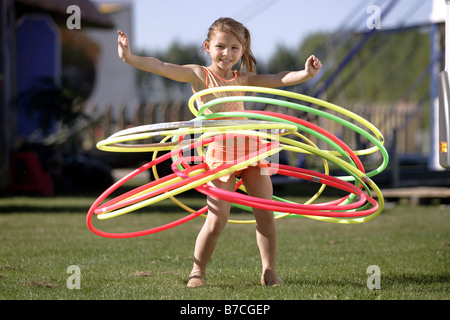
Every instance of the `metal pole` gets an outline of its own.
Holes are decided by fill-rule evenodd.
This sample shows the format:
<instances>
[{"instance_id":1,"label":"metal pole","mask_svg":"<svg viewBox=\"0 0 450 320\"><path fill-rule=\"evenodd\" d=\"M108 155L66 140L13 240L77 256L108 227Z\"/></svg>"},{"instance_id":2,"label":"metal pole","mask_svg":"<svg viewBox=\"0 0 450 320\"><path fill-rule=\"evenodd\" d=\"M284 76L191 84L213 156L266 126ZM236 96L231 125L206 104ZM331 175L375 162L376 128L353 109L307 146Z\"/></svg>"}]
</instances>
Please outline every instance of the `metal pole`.
<instances>
[{"instance_id":1,"label":"metal pole","mask_svg":"<svg viewBox=\"0 0 450 320\"><path fill-rule=\"evenodd\" d=\"M450 154L448 149L450 142L450 90L448 69L450 61L450 0L446 0L446 4L447 14L445 24L445 70L440 73L438 81L439 87L439 112L438 116L439 122L438 121L439 139L436 145L439 149L439 162L442 167L449 169L450 167Z\"/></svg>"},{"instance_id":2,"label":"metal pole","mask_svg":"<svg viewBox=\"0 0 450 320\"><path fill-rule=\"evenodd\" d=\"M445 0L447 12L445 24L445 70L448 71L450 60L450 12L450 0Z\"/></svg>"}]
</instances>

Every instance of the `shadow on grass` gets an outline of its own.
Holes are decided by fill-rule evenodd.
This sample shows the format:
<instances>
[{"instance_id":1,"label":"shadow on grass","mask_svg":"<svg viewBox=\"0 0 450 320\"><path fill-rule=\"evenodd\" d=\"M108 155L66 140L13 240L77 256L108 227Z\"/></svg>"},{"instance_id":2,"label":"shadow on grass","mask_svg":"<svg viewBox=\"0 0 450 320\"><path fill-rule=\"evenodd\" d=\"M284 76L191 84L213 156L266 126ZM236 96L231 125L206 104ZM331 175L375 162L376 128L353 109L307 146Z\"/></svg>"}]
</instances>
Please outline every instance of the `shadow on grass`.
<instances>
[{"instance_id":1,"label":"shadow on grass","mask_svg":"<svg viewBox=\"0 0 450 320\"><path fill-rule=\"evenodd\" d=\"M33 204L23 204L21 205L12 205L0 206L0 214L17 214L21 213L46 214L52 213L53 214L87 214L91 206L77 206L71 205L63 206L59 205L55 206L49 206L45 205L41 206ZM185 210L175 204L171 205L166 203L161 205L157 204L152 205L151 208L144 208L137 212L141 214L168 213L173 213L182 212Z\"/></svg>"},{"instance_id":2,"label":"shadow on grass","mask_svg":"<svg viewBox=\"0 0 450 320\"><path fill-rule=\"evenodd\" d=\"M442 271L442 273L436 274L429 274L416 272L414 273L390 274L381 274L381 285L383 289L404 287L407 286L429 286L444 285L449 286L450 280L450 273L446 271ZM290 277L285 280L286 285L303 286L323 286L347 288L351 287L356 288L367 288L366 279L363 277L354 280L330 277L325 279L320 277L316 278Z\"/></svg>"},{"instance_id":3,"label":"shadow on grass","mask_svg":"<svg viewBox=\"0 0 450 320\"><path fill-rule=\"evenodd\" d=\"M36 196L12 195L9 197L0 197L0 214L6 214L29 213L36 214L43 213L47 214L52 213L58 214L87 213L90 208L103 191L94 193L90 192L84 193L62 194L44 197ZM171 200L167 200L156 203L138 210L139 213L149 214L154 213L171 213L182 212L185 210ZM193 199L198 205L192 205L193 209L197 210L206 203L206 197L194 190L189 190L176 198L182 202L186 199L192 203ZM134 188L123 186L110 195L103 203L118 196L134 190Z\"/></svg>"}]
</instances>

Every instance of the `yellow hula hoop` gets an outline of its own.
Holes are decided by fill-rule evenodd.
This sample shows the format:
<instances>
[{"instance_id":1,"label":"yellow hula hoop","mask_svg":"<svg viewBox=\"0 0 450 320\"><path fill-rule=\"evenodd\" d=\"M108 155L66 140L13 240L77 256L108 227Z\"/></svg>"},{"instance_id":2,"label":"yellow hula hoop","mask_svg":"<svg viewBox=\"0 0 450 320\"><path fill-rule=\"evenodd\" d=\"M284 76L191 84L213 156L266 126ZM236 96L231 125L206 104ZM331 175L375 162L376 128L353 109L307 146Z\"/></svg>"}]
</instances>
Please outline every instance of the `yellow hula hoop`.
<instances>
[{"instance_id":1,"label":"yellow hula hoop","mask_svg":"<svg viewBox=\"0 0 450 320\"><path fill-rule=\"evenodd\" d=\"M192 95L188 102L188 106L193 115L197 117L200 112L195 108L194 103L199 97L209 94L220 92L234 91L235 92L250 92L270 94L304 101L324 107L342 114L358 122L370 130L382 145L384 142L384 138L380 131L375 126L365 119L358 115L346 109L329 102L297 93L270 88L249 86L225 86L223 87L217 87L206 89ZM379 149L375 147L364 149L365 150L353 151L358 155L362 155L372 153Z\"/></svg>"},{"instance_id":2,"label":"yellow hula hoop","mask_svg":"<svg viewBox=\"0 0 450 320\"><path fill-rule=\"evenodd\" d=\"M372 153L376 151L380 151L382 155L383 160L379 167L369 172L368 176L372 176L384 170L387 166L389 157L387 152L383 145L384 140L383 137L377 134L378 129L362 118L353 113L353 118L358 118L359 121L371 126L376 136L374 136L362 128L348 121L324 111L305 106L292 102L268 98L264 98L249 96L231 96L229 97L217 98L205 104L198 112L200 113L212 106L218 104L233 101L251 101L262 102L268 104L283 106L312 113L318 116L324 117L351 129L366 138L375 145L374 147L356 152L359 155ZM276 118L276 113L252 111L245 111L237 112L220 112L201 116L197 116L197 119L208 120L222 117L241 116L247 116L251 118L264 119ZM315 135L309 128L299 124L302 130L306 130L311 134ZM326 151L333 154L348 157L348 154L338 153L331 151ZM233 87L237 90L242 91L245 87ZM226 92L226 88L211 88L215 90L219 89ZM199 92L199 94L209 90L209 89ZM337 106L336 107L344 111L347 111ZM287 121L293 123L298 121ZM280 118L285 118L282 114ZM271 121L279 122L275 119ZM355 155L355 150L351 152ZM256 88L264 91L265 89ZM340 177L346 179L349 177ZM193 103L194 99L189 102ZM286 95L290 94L286 91Z\"/></svg>"}]
</instances>

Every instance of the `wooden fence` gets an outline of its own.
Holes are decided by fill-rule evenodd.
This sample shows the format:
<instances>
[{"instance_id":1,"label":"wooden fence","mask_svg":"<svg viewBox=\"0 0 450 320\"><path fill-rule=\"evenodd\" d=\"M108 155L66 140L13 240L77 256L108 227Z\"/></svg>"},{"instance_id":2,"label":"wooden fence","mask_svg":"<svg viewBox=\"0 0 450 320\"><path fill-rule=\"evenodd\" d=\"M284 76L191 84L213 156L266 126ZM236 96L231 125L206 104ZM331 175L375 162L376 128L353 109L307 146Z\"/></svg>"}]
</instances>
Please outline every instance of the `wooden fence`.
<instances>
[{"instance_id":1,"label":"wooden fence","mask_svg":"<svg viewBox=\"0 0 450 320\"><path fill-rule=\"evenodd\" d=\"M428 109L416 104L399 102L391 105L378 105L356 104L344 107L367 120L379 129L385 138L385 146L390 152L395 146L397 154L404 155L425 156L429 151L429 138ZM96 107L90 109L88 113L96 120L89 126L82 131L83 145L85 149L93 148L97 142L122 129L147 124L191 120L193 116L188 107L186 102L177 101L173 102L166 101L161 103L149 102L132 107L124 107L114 108L108 107L101 109ZM367 141L352 131L345 129L342 125L297 111L280 107L252 104L245 107L249 109L262 109L286 113L305 119L314 123L333 133L343 140L352 148L366 147ZM394 144L394 135L398 141ZM321 146L321 142L312 140Z\"/></svg>"}]
</instances>

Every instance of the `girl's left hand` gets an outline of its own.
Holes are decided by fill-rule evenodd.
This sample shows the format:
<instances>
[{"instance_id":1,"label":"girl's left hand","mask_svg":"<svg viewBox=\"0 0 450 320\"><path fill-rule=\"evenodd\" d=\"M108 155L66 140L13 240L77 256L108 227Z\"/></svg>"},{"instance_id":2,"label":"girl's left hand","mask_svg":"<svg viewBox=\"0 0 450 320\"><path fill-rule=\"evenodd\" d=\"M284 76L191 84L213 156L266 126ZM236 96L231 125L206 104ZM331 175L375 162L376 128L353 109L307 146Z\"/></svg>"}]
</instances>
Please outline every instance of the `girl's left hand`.
<instances>
[{"instance_id":1,"label":"girl's left hand","mask_svg":"<svg viewBox=\"0 0 450 320\"><path fill-rule=\"evenodd\" d=\"M317 75L320 70L322 66L321 62L318 58L313 55L311 55L307 60L305 64L305 69L308 74L312 77L314 77Z\"/></svg>"}]
</instances>

